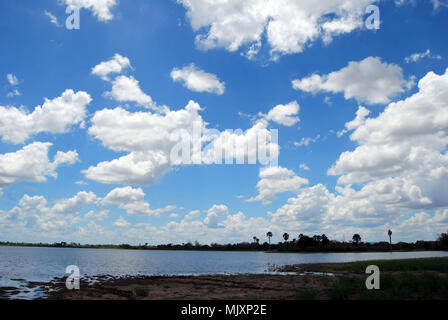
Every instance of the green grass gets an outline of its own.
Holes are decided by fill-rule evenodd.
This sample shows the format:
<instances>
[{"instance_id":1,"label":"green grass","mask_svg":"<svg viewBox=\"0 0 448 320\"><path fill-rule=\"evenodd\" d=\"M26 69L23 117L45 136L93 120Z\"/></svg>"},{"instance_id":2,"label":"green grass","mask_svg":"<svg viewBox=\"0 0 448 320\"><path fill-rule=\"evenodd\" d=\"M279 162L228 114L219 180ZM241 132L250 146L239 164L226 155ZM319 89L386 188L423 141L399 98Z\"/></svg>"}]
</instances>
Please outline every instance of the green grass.
<instances>
[{"instance_id":1,"label":"green grass","mask_svg":"<svg viewBox=\"0 0 448 320\"><path fill-rule=\"evenodd\" d=\"M357 273L365 273L366 268L370 265L375 265L379 267L380 271L392 272L395 271L436 271L446 273L448 273L448 257L441 258L430 258L414 259L392 260L365 261L353 262L349 263L335 264L333 268L339 271L347 271Z\"/></svg>"},{"instance_id":2,"label":"green grass","mask_svg":"<svg viewBox=\"0 0 448 320\"><path fill-rule=\"evenodd\" d=\"M361 277L354 277L344 276L339 278L334 285L326 290L328 297L335 300L396 300L421 300L444 299L448 299L448 278L431 272L417 275L406 273L394 276L389 274L382 275L380 282L380 290L367 290L365 284L365 278Z\"/></svg>"},{"instance_id":3,"label":"green grass","mask_svg":"<svg viewBox=\"0 0 448 320\"><path fill-rule=\"evenodd\" d=\"M299 300L316 300L319 296L319 291L311 288L300 288L296 289L296 298Z\"/></svg>"},{"instance_id":4,"label":"green grass","mask_svg":"<svg viewBox=\"0 0 448 320\"><path fill-rule=\"evenodd\" d=\"M147 297L149 293L149 290L144 288L138 287L136 289L135 287L135 292L136 296L141 297Z\"/></svg>"}]
</instances>

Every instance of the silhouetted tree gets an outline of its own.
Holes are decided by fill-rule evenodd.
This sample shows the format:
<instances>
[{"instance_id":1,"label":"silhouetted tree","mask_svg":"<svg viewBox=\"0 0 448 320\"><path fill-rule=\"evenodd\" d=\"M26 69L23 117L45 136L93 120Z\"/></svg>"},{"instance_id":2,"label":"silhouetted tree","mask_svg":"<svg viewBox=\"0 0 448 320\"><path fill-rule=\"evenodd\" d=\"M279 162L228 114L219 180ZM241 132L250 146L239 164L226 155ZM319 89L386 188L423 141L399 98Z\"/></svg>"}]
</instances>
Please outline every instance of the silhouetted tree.
<instances>
[{"instance_id":1,"label":"silhouetted tree","mask_svg":"<svg viewBox=\"0 0 448 320\"><path fill-rule=\"evenodd\" d=\"M283 240L284 238L285 242L287 242L289 238L289 234L288 233L284 233L283 236Z\"/></svg>"},{"instance_id":2,"label":"silhouetted tree","mask_svg":"<svg viewBox=\"0 0 448 320\"><path fill-rule=\"evenodd\" d=\"M357 246L361 240L361 236L358 234L354 234L352 238L353 241Z\"/></svg>"},{"instance_id":3,"label":"silhouetted tree","mask_svg":"<svg viewBox=\"0 0 448 320\"><path fill-rule=\"evenodd\" d=\"M392 234L392 230L389 229L388 232L389 239L390 241L389 240L390 246L391 251L392 249L392 243L391 238Z\"/></svg>"},{"instance_id":4,"label":"silhouetted tree","mask_svg":"<svg viewBox=\"0 0 448 320\"><path fill-rule=\"evenodd\" d=\"M321 242L322 246L326 246L329 245L330 241L326 235L324 233L321 237Z\"/></svg>"},{"instance_id":5,"label":"silhouetted tree","mask_svg":"<svg viewBox=\"0 0 448 320\"><path fill-rule=\"evenodd\" d=\"M269 240L269 246L271 244L271 240L270 242L271 238L272 236L273 238L273 233L269 231L268 233L267 231L267 236Z\"/></svg>"},{"instance_id":6,"label":"silhouetted tree","mask_svg":"<svg viewBox=\"0 0 448 320\"><path fill-rule=\"evenodd\" d=\"M445 249L447 249L448 247L448 231L447 233L443 233L439 236L438 241L441 247Z\"/></svg>"}]
</instances>

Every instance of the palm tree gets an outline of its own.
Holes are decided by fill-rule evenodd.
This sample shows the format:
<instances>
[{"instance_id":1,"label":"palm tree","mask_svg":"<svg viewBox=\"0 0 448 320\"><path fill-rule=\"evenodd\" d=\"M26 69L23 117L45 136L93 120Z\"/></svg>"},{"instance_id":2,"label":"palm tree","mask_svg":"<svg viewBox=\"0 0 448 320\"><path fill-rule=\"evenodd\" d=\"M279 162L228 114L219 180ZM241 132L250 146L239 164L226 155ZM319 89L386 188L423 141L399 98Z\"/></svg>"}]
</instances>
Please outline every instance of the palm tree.
<instances>
[{"instance_id":1,"label":"palm tree","mask_svg":"<svg viewBox=\"0 0 448 320\"><path fill-rule=\"evenodd\" d=\"M391 238L392 234L392 230L389 229L388 232L388 234L390 242L390 248L392 251L392 243Z\"/></svg>"},{"instance_id":2,"label":"palm tree","mask_svg":"<svg viewBox=\"0 0 448 320\"><path fill-rule=\"evenodd\" d=\"M269 240L269 244L270 246L271 242L270 240L272 236L273 238L273 233L269 231L268 233L267 231L267 236Z\"/></svg>"},{"instance_id":3,"label":"palm tree","mask_svg":"<svg viewBox=\"0 0 448 320\"><path fill-rule=\"evenodd\" d=\"M358 234L354 234L352 239L355 244L358 245L361 240L361 236Z\"/></svg>"},{"instance_id":4,"label":"palm tree","mask_svg":"<svg viewBox=\"0 0 448 320\"><path fill-rule=\"evenodd\" d=\"M286 242L287 242L289 238L289 234L288 233L284 233L283 236L283 237L285 241Z\"/></svg>"}]
</instances>

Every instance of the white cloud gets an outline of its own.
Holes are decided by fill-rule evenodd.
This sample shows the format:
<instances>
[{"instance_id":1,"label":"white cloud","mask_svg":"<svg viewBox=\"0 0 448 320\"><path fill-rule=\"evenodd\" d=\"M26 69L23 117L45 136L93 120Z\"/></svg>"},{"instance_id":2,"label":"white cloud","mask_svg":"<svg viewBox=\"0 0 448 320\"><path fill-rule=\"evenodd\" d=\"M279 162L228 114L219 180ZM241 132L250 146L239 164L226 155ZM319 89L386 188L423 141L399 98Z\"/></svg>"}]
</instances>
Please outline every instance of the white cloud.
<instances>
[{"instance_id":1,"label":"white cloud","mask_svg":"<svg viewBox=\"0 0 448 320\"><path fill-rule=\"evenodd\" d=\"M306 163L302 163L299 165L300 169L307 171L311 170L310 169Z\"/></svg>"},{"instance_id":2,"label":"white cloud","mask_svg":"<svg viewBox=\"0 0 448 320\"><path fill-rule=\"evenodd\" d=\"M261 170L259 176L260 180L257 184L257 188L259 193L256 197L248 199L247 202L262 201L263 204L269 204L276 199L276 195L280 193L289 192L298 192L303 184L304 186L310 182L308 180L298 176L291 170L281 167L270 167Z\"/></svg>"},{"instance_id":3,"label":"white cloud","mask_svg":"<svg viewBox=\"0 0 448 320\"><path fill-rule=\"evenodd\" d=\"M62 26L60 25L56 16L50 12L46 10L45 9L44 13L50 20L50 22L58 27Z\"/></svg>"},{"instance_id":4,"label":"white cloud","mask_svg":"<svg viewBox=\"0 0 448 320\"><path fill-rule=\"evenodd\" d=\"M433 55L430 50L431 49L428 49L424 52L420 53L416 53L412 54L404 59L404 60L406 63L417 62L424 58L429 58L439 60L443 58L439 55Z\"/></svg>"},{"instance_id":5,"label":"white cloud","mask_svg":"<svg viewBox=\"0 0 448 320\"><path fill-rule=\"evenodd\" d=\"M229 214L228 207L224 205L215 205L207 211L207 215L203 222L207 226L211 228L217 228L221 227L220 222L222 222Z\"/></svg>"},{"instance_id":6,"label":"white cloud","mask_svg":"<svg viewBox=\"0 0 448 320\"><path fill-rule=\"evenodd\" d=\"M15 89L14 89L8 93L7 96L8 98L12 98L17 96L21 96L21 94L19 90Z\"/></svg>"},{"instance_id":7,"label":"white cloud","mask_svg":"<svg viewBox=\"0 0 448 320\"><path fill-rule=\"evenodd\" d=\"M166 208L152 209L150 208L150 204L144 201L145 194L141 188L135 189L129 186L121 188L117 188L109 192L100 202L104 205L118 205L120 208L125 209L128 215L141 216L159 216L160 214L168 212L177 208L171 205L164 207Z\"/></svg>"},{"instance_id":8,"label":"white cloud","mask_svg":"<svg viewBox=\"0 0 448 320\"><path fill-rule=\"evenodd\" d=\"M149 95L145 94L141 89L137 80L133 77L119 76L112 83L112 91L105 93L105 96L109 97L119 102L134 102L138 105L150 109L161 112L166 112L168 108L164 107L158 107Z\"/></svg>"},{"instance_id":9,"label":"white cloud","mask_svg":"<svg viewBox=\"0 0 448 320\"><path fill-rule=\"evenodd\" d=\"M82 124L86 116L86 107L92 100L88 93L81 91L76 93L72 90L66 90L61 96L51 100L45 99L43 106L37 106L31 114L20 108L0 106L0 135L3 141L16 144L23 143L33 135L43 132L47 132L56 134L68 132L71 126L78 124Z\"/></svg>"},{"instance_id":10,"label":"white cloud","mask_svg":"<svg viewBox=\"0 0 448 320\"><path fill-rule=\"evenodd\" d=\"M79 8L84 8L92 11L94 15L98 18L99 21L107 22L113 19L114 15L110 12L112 8L117 5L117 0L63 0L63 3L68 6L71 6Z\"/></svg>"},{"instance_id":11,"label":"white cloud","mask_svg":"<svg viewBox=\"0 0 448 320\"><path fill-rule=\"evenodd\" d=\"M290 127L300 122L300 118L297 115L299 114L300 108L299 104L295 100L285 105L278 105L269 111L267 115L260 114L260 116L263 116L266 120L274 122L278 124Z\"/></svg>"},{"instance_id":12,"label":"white cloud","mask_svg":"<svg viewBox=\"0 0 448 320\"><path fill-rule=\"evenodd\" d=\"M201 214L202 213L198 210L192 210L194 211L190 211L187 215L185 215L184 219L186 220L195 219L193 218L198 218Z\"/></svg>"},{"instance_id":13,"label":"white cloud","mask_svg":"<svg viewBox=\"0 0 448 320\"><path fill-rule=\"evenodd\" d=\"M17 77L13 74L7 74L7 76L6 76L8 81L11 86L17 86L19 83L19 81Z\"/></svg>"},{"instance_id":14,"label":"white cloud","mask_svg":"<svg viewBox=\"0 0 448 320\"><path fill-rule=\"evenodd\" d=\"M268 128L268 121L260 120L245 132L232 132L207 129L206 125L199 113L201 109L197 102L190 101L185 108L175 111L167 111L164 115L147 112L130 112L121 108L103 110L96 112L91 121L92 125L89 129L89 134L101 141L105 147L118 152L128 152L128 154L113 160L100 163L83 171L88 179L110 184L122 184L149 185L156 182L174 166L196 163L195 159L199 156L198 164L222 163L222 160L245 159L247 164L249 159L257 159L261 162L275 159L279 152L279 147ZM173 158L172 154L183 141L193 141L199 145L198 151L194 145L191 151L192 157L187 159L190 162L182 162L178 159ZM267 157L262 159L258 156L262 148L267 150ZM203 131L204 136L195 137L195 127ZM262 137L267 138L263 142Z\"/></svg>"},{"instance_id":15,"label":"white cloud","mask_svg":"<svg viewBox=\"0 0 448 320\"><path fill-rule=\"evenodd\" d=\"M131 225L128 221L127 222L125 218L121 217L114 222L114 226L118 227L119 228L125 228L130 226Z\"/></svg>"},{"instance_id":16,"label":"white cloud","mask_svg":"<svg viewBox=\"0 0 448 320\"><path fill-rule=\"evenodd\" d=\"M366 119L366 117L370 114L369 110L362 106L361 105L356 113L356 118L353 120L345 124L345 129L337 133L338 137L340 137L346 133L355 129L359 127L365 123Z\"/></svg>"},{"instance_id":17,"label":"white cloud","mask_svg":"<svg viewBox=\"0 0 448 320\"><path fill-rule=\"evenodd\" d=\"M187 16L194 31L198 33L196 37L196 46L204 50L222 47L231 52L239 50L242 46L247 51L244 55L251 58L256 54L262 45L264 34L271 49L271 54L274 59L280 54L289 54L301 52L320 38L328 43L335 36L352 32L363 27L363 17L367 6L373 2L369 0L322 0L318 2L310 0L300 1L278 0L251 0L241 1L237 0L223 1L193 0L178 0L187 10Z\"/></svg>"},{"instance_id":18,"label":"white cloud","mask_svg":"<svg viewBox=\"0 0 448 320\"><path fill-rule=\"evenodd\" d=\"M97 201L96 195L92 192L88 192L82 191L75 195L74 197L57 201L51 209L51 213L60 215L73 214L78 214L81 209Z\"/></svg>"},{"instance_id":19,"label":"white cloud","mask_svg":"<svg viewBox=\"0 0 448 320\"><path fill-rule=\"evenodd\" d=\"M448 157L446 153L448 125L447 107L448 93L448 70L444 75L438 75L430 72L418 82L419 92L404 100L392 103L376 118L368 118L351 134L350 139L359 144L355 150L342 153L337 161L327 172L331 175L340 176L338 182L342 184L367 183L365 189L388 194L389 201L395 201L397 205L410 208L427 207L435 208L448 205L447 199L443 192L448 186Z\"/></svg>"},{"instance_id":20,"label":"white cloud","mask_svg":"<svg viewBox=\"0 0 448 320\"><path fill-rule=\"evenodd\" d=\"M48 158L48 152L52 144L48 143L35 142L22 148L22 149L12 153L0 154L0 188L8 187L13 184L25 181L34 182L45 182L47 175L57 179L56 169L61 165L66 164L70 165L79 160L78 159L78 155L76 151L71 151L64 153L59 151L56 155L53 162L50 162Z\"/></svg>"},{"instance_id":21,"label":"white cloud","mask_svg":"<svg viewBox=\"0 0 448 320\"><path fill-rule=\"evenodd\" d=\"M319 133L317 136L313 138L309 137L304 137L299 141L301 142L294 142L294 146L299 147L307 147L312 143L313 143L317 142L321 137Z\"/></svg>"},{"instance_id":22,"label":"white cloud","mask_svg":"<svg viewBox=\"0 0 448 320\"><path fill-rule=\"evenodd\" d=\"M346 99L354 98L361 102L372 104L377 104L388 103L392 98L409 89L414 85L414 79L411 77L407 82L403 77L403 71L398 65L382 62L380 58L376 57L369 57L359 62L351 61L348 65L342 69L323 76L315 74L305 78L293 80L292 84L294 89L312 93L325 92L339 93L343 92Z\"/></svg>"},{"instance_id":23,"label":"white cloud","mask_svg":"<svg viewBox=\"0 0 448 320\"><path fill-rule=\"evenodd\" d=\"M225 90L225 83L220 81L216 75L206 72L198 68L192 63L188 66L184 67L181 69L174 68L171 73L171 78L176 82L182 82L184 86L190 90L198 92L206 92L213 93L219 95L224 94Z\"/></svg>"},{"instance_id":24,"label":"white cloud","mask_svg":"<svg viewBox=\"0 0 448 320\"><path fill-rule=\"evenodd\" d=\"M132 67L128 58L124 57L119 54L115 54L114 57L107 61L102 62L94 67L91 72L91 74L98 76L104 80L109 81L108 75L113 74L120 74L125 70Z\"/></svg>"}]
</instances>

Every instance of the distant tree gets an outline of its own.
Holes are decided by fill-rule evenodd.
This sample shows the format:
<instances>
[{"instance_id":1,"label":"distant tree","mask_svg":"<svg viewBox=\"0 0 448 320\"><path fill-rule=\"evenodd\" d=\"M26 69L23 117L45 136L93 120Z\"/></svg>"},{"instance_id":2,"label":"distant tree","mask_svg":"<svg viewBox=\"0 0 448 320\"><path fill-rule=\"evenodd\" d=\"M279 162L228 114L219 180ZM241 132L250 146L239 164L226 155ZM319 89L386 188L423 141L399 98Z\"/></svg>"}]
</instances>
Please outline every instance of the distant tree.
<instances>
[{"instance_id":1,"label":"distant tree","mask_svg":"<svg viewBox=\"0 0 448 320\"><path fill-rule=\"evenodd\" d=\"M271 237L273 237L273 233L269 231L268 233L267 231L267 236L269 240L269 246L271 243Z\"/></svg>"},{"instance_id":2,"label":"distant tree","mask_svg":"<svg viewBox=\"0 0 448 320\"><path fill-rule=\"evenodd\" d=\"M392 249L392 243L391 238L392 234L392 230L389 229L388 232L389 240L391 241L389 241L391 249Z\"/></svg>"},{"instance_id":3,"label":"distant tree","mask_svg":"<svg viewBox=\"0 0 448 320\"><path fill-rule=\"evenodd\" d=\"M446 233L444 233L440 234L439 238L438 239L439 244L440 242L441 247L446 249L447 247L448 249L448 232Z\"/></svg>"},{"instance_id":4,"label":"distant tree","mask_svg":"<svg viewBox=\"0 0 448 320\"><path fill-rule=\"evenodd\" d=\"M361 240L361 236L358 234L354 234L352 238L353 241L357 246Z\"/></svg>"},{"instance_id":5,"label":"distant tree","mask_svg":"<svg viewBox=\"0 0 448 320\"><path fill-rule=\"evenodd\" d=\"M321 237L321 242L322 246L327 246L330 242L330 241L326 235L324 233Z\"/></svg>"},{"instance_id":6,"label":"distant tree","mask_svg":"<svg viewBox=\"0 0 448 320\"><path fill-rule=\"evenodd\" d=\"M259 239L255 236L253 237L254 243L260 244L259 243L260 239Z\"/></svg>"},{"instance_id":7,"label":"distant tree","mask_svg":"<svg viewBox=\"0 0 448 320\"><path fill-rule=\"evenodd\" d=\"M288 233L284 233L283 236L283 237L285 241L286 242L287 242L289 238L289 234Z\"/></svg>"}]
</instances>

